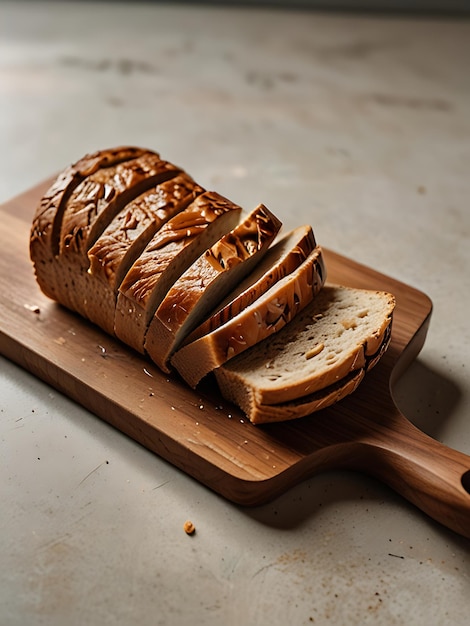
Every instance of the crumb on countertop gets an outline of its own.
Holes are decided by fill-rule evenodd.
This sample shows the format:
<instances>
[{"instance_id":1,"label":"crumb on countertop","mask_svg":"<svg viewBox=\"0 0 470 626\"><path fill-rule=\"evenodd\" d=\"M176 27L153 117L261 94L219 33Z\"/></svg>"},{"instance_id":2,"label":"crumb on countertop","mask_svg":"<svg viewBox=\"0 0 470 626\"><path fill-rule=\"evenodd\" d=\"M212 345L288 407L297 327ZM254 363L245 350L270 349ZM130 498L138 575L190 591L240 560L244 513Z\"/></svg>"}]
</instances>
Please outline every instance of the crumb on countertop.
<instances>
[{"instance_id":1,"label":"crumb on countertop","mask_svg":"<svg viewBox=\"0 0 470 626\"><path fill-rule=\"evenodd\" d=\"M194 534L196 529L195 526L192 521L188 520L184 523L184 525L183 527L186 534L190 535Z\"/></svg>"}]
</instances>

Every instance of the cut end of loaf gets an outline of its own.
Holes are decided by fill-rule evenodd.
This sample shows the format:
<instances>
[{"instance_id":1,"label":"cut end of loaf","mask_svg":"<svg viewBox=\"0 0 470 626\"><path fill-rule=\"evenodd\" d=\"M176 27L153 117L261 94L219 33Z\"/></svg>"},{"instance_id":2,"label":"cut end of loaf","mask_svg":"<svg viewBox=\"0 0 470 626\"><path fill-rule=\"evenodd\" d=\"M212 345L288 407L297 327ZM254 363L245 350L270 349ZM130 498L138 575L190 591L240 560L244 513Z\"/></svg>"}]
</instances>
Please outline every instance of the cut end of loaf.
<instances>
[{"instance_id":1,"label":"cut end of loaf","mask_svg":"<svg viewBox=\"0 0 470 626\"><path fill-rule=\"evenodd\" d=\"M275 405L296 400L341 381L352 372L364 369L369 358L376 356L387 337L391 323L395 300L391 294L330 285L325 285L311 304L295 317L293 321L268 341L264 341L226 363L215 372L222 394L229 393L231 399L239 405L246 404L246 395L248 391L255 405Z\"/></svg>"}]
</instances>

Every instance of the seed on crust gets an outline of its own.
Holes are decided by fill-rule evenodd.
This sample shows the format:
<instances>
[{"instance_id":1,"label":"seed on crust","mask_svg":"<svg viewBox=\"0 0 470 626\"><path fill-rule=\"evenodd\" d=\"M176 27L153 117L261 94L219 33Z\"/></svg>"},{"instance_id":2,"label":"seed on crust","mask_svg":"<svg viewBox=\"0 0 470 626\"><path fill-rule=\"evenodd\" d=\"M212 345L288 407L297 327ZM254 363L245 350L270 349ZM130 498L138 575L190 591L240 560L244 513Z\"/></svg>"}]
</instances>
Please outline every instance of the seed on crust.
<instances>
[{"instance_id":1,"label":"seed on crust","mask_svg":"<svg viewBox=\"0 0 470 626\"><path fill-rule=\"evenodd\" d=\"M316 356L322 352L324 348L324 344L323 343L319 343L313 348L307 352L306 353L304 358L309 359L315 356Z\"/></svg>"}]
</instances>

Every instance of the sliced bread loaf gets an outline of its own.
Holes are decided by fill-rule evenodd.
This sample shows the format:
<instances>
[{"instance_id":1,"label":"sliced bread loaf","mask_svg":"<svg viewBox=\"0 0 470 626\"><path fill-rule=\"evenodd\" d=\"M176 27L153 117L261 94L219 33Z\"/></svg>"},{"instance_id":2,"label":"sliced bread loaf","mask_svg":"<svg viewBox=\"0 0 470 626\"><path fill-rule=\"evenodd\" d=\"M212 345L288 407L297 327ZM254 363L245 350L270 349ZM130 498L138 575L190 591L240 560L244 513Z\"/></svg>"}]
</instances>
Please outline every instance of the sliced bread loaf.
<instances>
[{"instance_id":1,"label":"sliced bread loaf","mask_svg":"<svg viewBox=\"0 0 470 626\"><path fill-rule=\"evenodd\" d=\"M373 364L377 361L388 342L395 300L390 293L364 290L326 284L317 297L280 332L268 341L264 341L215 370L216 378L223 396L235 403L250 416L257 407L295 402L346 379L350 373L365 369L369 358Z\"/></svg>"},{"instance_id":2,"label":"sliced bread loaf","mask_svg":"<svg viewBox=\"0 0 470 626\"><path fill-rule=\"evenodd\" d=\"M173 217L156 233L142 253L129 270L120 286L117 301L114 328L117 337L140 352L144 354L144 342L147 328L156 310L172 285L201 254L238 223L241 211L240 207L215 192L205 192L197 197L186 209Z\"/></svg>"},{"instance_id":3,"label":"sliced bread loaf","mask_svg":"<svg viewBox=\"0 0 470 626\"><path fill-rule=\"evenodd\" d=\"M90 265L87 279L89 286L88 291L94 295L87 302L87 317L110 334L114 334L114 325L117 291L124 277L132 265L140 255L152 237L167 221L187 207L204 189L195 183L193 179L184 172L141 194L118 213L88 252Z\"/></svg>"},{"instance_id":4,"label":"sliced bread loaf","mask_svg":"<svg viewBox=\"0 0 470 626\"><path fill-rule=\"evenodd\" d=\"M311 227L302 227L288 234L265 253L281 224L262 204L249 221L240 223L241 208L215 192L204 191L190 177L152 151L126 147L89 154L65 170L47 192L35 214L31 231L30 252L40 288L49 296L95 322L142 353L146 352L165 371L169 371L168 359L193 388L212 370L224 397L240 406L254 424L297 418L327 406L351 393L388 347L394 303L392 295L324 284L326 274L321 249L316 245Z\"/></svg>"},{"instance_id":5,"label":"sliced bread loaf","mask_svg":"<svg viewBox=\"0 0 470 626\"><path fill-rule=\"evenodd\" d=\"M281 222L263 205L259 205L233 229L218 240L213 246L208 249L185 271L170 289L156 311L146 334L145 349L153 361L164 371L169 372L168 361L170 356L179 346L190 331L204 319L233 287L247 275L266 252L281 228Z\"/></svg>"},{"instance_id":6,"label":"sliced bread loaf","mask_svg":"<svg viewBox=\"0 0 470 626\"><path fill-rule=\"evenodd\" d=\"M205 375L219 367L234 357L244 352L264 339L263 345L270 345L277 340L271 337L297 316L317 295L324 283L326 274L321 248L318 245L298 268L275 284L249 306L215 330L184 346L173 355L171 363L190 386L195 387Z\"/></svg>"}]
</instances>

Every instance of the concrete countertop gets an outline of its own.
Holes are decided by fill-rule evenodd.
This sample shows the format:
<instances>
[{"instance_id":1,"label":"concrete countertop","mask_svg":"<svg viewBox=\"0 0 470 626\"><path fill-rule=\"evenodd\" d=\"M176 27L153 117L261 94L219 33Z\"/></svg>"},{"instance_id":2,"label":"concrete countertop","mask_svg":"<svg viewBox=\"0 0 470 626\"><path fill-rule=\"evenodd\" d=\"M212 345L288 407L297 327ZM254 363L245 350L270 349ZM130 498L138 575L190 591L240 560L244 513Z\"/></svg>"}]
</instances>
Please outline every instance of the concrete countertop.
<instances>
[{"instance_id":1,"label":"concrete countertop","mask_svg":"<svg viewBox=\"0 0 470 626\"><path fill-rule=\"evenodd\" d=\"M426 292L435 303L427 344L395 389L397 403L410 420L439 441L470 455L470 340L468 318L470 306L470 72L470 23L456 20L318 14L298 11L106 2L0 2L0 202L7 201L91 150L127 143L151 147L181 165L199 181L249 208L262 200L290 227L310 222L320 243ZM249 510L230 504L0 356L0 624L4 626L37 625L176 624L350 624L464 625L469 615L470 542L441 527L378 481L354 473L334 472L310 478L270 504ZM198 530L191 538L182 529L188 517Z\"/></svg>"}]
</instances>

